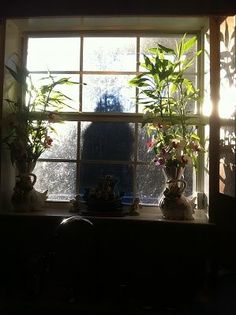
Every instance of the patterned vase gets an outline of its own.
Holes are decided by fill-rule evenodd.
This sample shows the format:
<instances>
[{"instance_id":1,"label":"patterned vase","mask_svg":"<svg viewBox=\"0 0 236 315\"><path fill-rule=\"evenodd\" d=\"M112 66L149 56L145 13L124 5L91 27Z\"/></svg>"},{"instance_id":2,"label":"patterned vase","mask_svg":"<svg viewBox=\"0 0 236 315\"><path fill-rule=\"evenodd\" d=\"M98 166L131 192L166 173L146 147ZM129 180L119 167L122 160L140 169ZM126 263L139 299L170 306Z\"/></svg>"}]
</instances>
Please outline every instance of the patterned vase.
<instances>
[{"instance_id":1,"label":"patterned vase","mask_svg":"<svg viewBox=\"0 0 236 315\"><path fill-rule=\"evenodd\" d=\"M22 160L20 161L16 161L15 165L17 173L16 178L16 182L14 187L14 191L12 197L12 204L15 211L19 212L23 212L38 211L42 209L47 198L47 190L43 193L38 192L34 189L34 185L37 179L36 174L32 173L35 167L36 163L35 161L26 161Z\"/></svg>"},{"instance_id":2,"label":"patterned vase","mask_svg":"<svg viewBox=\"0 0 236 315\"><path fill-rule=\"evenodd\" d=\"M184 178L184 173L185 167L167 166L163 168L164 174L166 181L166 186L159 204L160 208L165 219L174 220L193 220L194 209L194 205L193 201L186 197L184 193L187 184Z\"/></svg>"}]
</instances>

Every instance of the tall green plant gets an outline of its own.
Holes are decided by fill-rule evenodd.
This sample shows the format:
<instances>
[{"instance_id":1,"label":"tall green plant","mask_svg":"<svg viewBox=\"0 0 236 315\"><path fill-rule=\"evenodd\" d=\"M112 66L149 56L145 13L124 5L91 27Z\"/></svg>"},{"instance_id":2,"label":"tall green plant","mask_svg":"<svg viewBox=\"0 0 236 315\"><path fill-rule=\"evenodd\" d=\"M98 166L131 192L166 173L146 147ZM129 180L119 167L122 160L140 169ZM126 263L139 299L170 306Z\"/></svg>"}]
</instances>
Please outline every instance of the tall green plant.
<instances>
[{"instance_id":1,"label":"tall green plant","mask_svg":"<svg viewBox=\"0 0 236 315\"><path fill-rule=\"evenodd\" d=\"M8 107L8 114L4 122L7 130L7 134L2 141L10 151L11 159L12 164L19 163L25 166L28 162L35 162L45 150L51 147L53 139L51 138L50 134L57 131L53 128L53 123L60 121L58 114L57 116L58 111L69 106L67 103L70 98L57 89L61 86L64 85L78 84L66 77L56 80L49 72L47 77L40 78L42 83L38 88L33 83L30 74L25 68L14 64L14 69L7 66L5 67L15 81L17 85L16 91L19 92L11 99L7 98L5 101ZM38 114L34 114L36 110Z\"/></svg>"},{"instance_id":2,"label":"tall green plant","mask_svg":"<svg viewBox=\"0 0 236 315\"><path fill-rule=\"evenodd\" d=\"M149 137L148 146L148 151L154 151L155 155L154 162L158 165L177 165L185 166L186 163L192 163L196 168L198 152L203 149L200 143L200 139L197 134L196 127L190 125L190 119L189 104L200 99L200 95L199 91L194 85L187 75L187 71L193 64L195 59L200 55L201 51L192 52L192 48L196 43L196 37L187 39L185 34L176 45L175 49L169 48L159 44L154 48L148 49L148 54L144 54L144 61L140 66L145 70L129 81L130 85L139 88L138 103L144 106L144 118L143 125L145 125Z\"/></svg>"}]
</instances>

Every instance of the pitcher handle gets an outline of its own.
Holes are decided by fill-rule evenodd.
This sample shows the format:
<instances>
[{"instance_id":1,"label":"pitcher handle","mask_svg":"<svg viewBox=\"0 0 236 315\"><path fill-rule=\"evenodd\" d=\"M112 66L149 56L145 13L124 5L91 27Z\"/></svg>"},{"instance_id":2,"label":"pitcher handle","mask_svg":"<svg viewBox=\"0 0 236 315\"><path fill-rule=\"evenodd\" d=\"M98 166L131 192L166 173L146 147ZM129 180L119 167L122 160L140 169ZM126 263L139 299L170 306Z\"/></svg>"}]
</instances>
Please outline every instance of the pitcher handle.
<instances>
[{"instance_id":1,"label":"pitcher handle","mask_svg":"<svg viewBox=\"0 0 236 315\"><path fill-rule=\"evenodd\" d=\"M37 176L35 174L31 173L29 175L33 177L32 186L34 185L37 179Z\"/></svg>"},{"instance_id":2,"label":"pitcher handle","mask_svg":"<svg viewBox=\"0 0 236 315\"><path fill-rule=\"evenodd\" d=\"M182 193L185 189L187 185L186 181L182 179L180 179L176 181L182 184L180 185L183 187L180 187L180 193Z\"/></svg>"}]
</instances>

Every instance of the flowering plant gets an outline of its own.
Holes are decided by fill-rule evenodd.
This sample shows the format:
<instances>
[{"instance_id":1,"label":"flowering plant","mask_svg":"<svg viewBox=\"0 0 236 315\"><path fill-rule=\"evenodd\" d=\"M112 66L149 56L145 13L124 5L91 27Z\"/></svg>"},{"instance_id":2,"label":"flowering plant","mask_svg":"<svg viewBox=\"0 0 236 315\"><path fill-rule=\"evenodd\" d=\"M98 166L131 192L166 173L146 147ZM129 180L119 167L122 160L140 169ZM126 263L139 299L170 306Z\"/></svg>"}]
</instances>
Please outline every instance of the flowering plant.
<instances>
[{"instance_id":1,"label":"flowering plant","mask_svg":"<svg viewBox=\"0 0 236 315\"><path fill-rule=\"evenodd\" d=\"M13 99L6 98L5 100L8 106L8 114L4 122L8 130L8 134L4 137L2 141L10 151L11 161L13 165L20 167L22 172L26 172L27 168L30 163L36 163L37 160L44 151L52 146L53 139L51 138L50 134L57 131L53 127L53 123L60 121L57 111L65 106L69 106L64 102L70 98L68 97L56 89L60 85L71 84L75 84L75 82L70 81L70 78L62 78L57 80L49 73L47 77L40 79L44 82L48 82L37 88L33 83L30 75L27 70L15 64L15 70L7 66L5 67L11 75L16 81L18 90L21 95ZM48 110L52 108L52 112Z\"/></svg>"},{"instance_id":2,"label":"flowering plant","mask_svg":"<svg viewBox=\"0 0 236 315\"><path fill-rule=\"evenodd\" d=\"M185 34L177 44L175 49L166 47L159 44L156 48L150 48L147 55L144 54L144 62L140 65L146 70L133 78L130 82L130 84L139 88L139 92L138 103L144 105L144 116L143 125L146 126L149 139L147 145L149 151L153 151L155 155L154 160L155 164L159 166L180 166L184 167L187 163L192 163L194 167L197 167L197 157L199 152L203 150L196 128L196 117L190 115L190 106L200 99L199 90L195 88L194 84L186 73L193 64L194 60L202 51L192 52L191 50L196 42L196 36L186 40Z\"/></svg>"}]
</instances>

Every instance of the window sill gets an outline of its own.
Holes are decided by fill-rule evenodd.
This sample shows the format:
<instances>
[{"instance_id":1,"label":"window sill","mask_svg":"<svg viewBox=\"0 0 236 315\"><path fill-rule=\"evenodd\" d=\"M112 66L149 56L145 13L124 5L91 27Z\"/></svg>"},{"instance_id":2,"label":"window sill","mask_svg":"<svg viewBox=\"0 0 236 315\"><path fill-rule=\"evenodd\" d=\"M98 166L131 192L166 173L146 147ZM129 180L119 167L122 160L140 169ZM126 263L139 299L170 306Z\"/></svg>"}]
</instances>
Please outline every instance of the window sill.
<instances>
[{"instance_id":1,"label":"window sill","mask_svg":"<svg viewBox=\"0 0 236 315\"><path fill-rule=\"evenodd\" d=\"M69 204L67 203L52 203L48 202L44 208L40 211L28 212L16 212L12 211L6 212L1 211L0 215L11 215L34 216L46 216L67 217L75 215L79 215L90 218L96 218L120 220L127 220L150 221L169 222L173 223L196 224L209 224L209 220L205 210L196 209L194 215L194 220L168 220L163 217L160 208L156 206L142 206L139 210L139 215L129 215L129 206L124 206L122 211L109 211L103 212L93 211L87 211L86 208L82 207L81 211L74 212L70 211Z\"/></svg>"}]
</instances>

